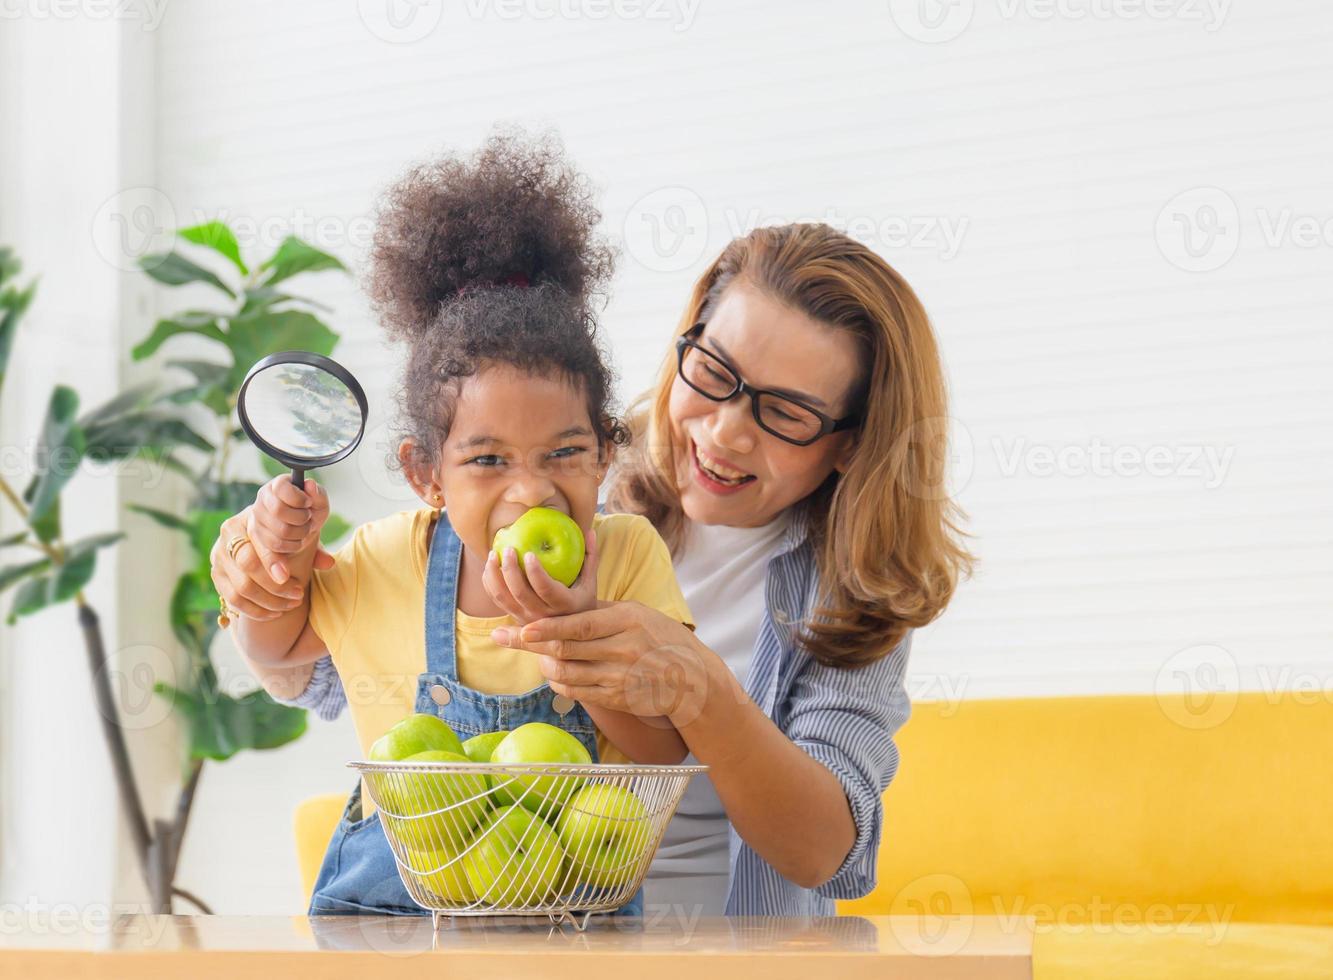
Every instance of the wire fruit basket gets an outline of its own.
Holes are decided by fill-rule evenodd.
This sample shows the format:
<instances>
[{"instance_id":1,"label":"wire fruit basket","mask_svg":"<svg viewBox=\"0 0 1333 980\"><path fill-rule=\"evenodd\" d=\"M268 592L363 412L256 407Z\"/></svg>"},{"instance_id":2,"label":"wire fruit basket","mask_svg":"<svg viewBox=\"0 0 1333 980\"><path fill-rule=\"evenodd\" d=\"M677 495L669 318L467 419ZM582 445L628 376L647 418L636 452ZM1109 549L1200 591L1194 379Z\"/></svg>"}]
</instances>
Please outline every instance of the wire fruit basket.
<instances>
[{"instance_id":1,"label":"wire fruit basket","mask_svg":"<svg viewBox=\"0 0 1333 980\"><path fill-rule=\"evenodd\" d=\"M691 776L707 772L708 766L586 765L559 763L511 764L462 762L348 762L362 774L407 892L416 903L431 911L435 929L442 915L543 915L558 923L568 921L581 931L593 913L614 911L630 900L641 885L666 826L679 803Z\"/></svg>"}]
</instances>

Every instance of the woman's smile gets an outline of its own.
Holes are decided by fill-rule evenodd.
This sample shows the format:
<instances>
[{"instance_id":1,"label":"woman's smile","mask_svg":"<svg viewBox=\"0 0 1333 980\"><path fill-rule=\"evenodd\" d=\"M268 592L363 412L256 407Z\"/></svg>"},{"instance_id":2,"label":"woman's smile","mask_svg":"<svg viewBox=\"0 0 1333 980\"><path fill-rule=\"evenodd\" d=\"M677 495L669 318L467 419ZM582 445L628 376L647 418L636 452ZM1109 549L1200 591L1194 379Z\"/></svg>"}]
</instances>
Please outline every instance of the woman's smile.
<instances>
[{"instance_id":1,"label":"woman's smile","mask_svg":"<svg viewBox=\"0 0 1333 980\"><path fill-rule=\"evenodd\" d=\"M738 471L719 463L698 447L692 438L689 443L689 449L695 481L704 489L719 495L725 495L735 493L758 480L752 473L735 476Z\"/></svg>"}]
</instances>

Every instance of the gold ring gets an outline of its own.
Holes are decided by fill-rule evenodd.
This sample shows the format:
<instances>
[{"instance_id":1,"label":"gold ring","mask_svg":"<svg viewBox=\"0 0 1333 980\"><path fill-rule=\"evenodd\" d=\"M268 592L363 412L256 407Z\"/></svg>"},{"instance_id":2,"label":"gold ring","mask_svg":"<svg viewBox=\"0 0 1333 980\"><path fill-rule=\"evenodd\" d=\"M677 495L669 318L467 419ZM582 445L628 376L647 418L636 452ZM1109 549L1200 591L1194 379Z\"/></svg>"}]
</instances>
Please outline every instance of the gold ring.
<instances>
[{"instance_id":1,"label":"gold ring","mask_svg":"<svg viewBox=\"0 0 1333 980\"><path fill-rule=\"evenodd\" d=\"M248 535L244 534L231 538L228 544L227 549L229 556L233 561L237 560L236 556L239 549L251 540Z\"/></svg>"}]
</instances>

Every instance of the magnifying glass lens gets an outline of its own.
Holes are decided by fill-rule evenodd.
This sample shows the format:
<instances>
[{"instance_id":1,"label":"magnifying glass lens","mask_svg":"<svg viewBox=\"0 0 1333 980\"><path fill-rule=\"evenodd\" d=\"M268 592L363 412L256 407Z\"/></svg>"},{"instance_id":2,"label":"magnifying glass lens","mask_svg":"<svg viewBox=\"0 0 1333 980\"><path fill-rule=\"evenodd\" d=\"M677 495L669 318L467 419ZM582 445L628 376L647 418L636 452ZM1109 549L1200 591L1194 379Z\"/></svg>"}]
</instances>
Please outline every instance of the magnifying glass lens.
<instances>
[{"instance_id":1,"label":"magnifying glass lens","mask_svg":"<svg viewBox=\"0 0 1333 980\"><path fill-rule=\"evenodd\" d=\"M313 365L296 363L278 363L259 371L251 379L245 391L245 409L251 426L270 446L289 456L315 458L329 456L347 447L357 439L362 425L361 407L355 395L340 378Z\"/></svg>"}]
</instances>

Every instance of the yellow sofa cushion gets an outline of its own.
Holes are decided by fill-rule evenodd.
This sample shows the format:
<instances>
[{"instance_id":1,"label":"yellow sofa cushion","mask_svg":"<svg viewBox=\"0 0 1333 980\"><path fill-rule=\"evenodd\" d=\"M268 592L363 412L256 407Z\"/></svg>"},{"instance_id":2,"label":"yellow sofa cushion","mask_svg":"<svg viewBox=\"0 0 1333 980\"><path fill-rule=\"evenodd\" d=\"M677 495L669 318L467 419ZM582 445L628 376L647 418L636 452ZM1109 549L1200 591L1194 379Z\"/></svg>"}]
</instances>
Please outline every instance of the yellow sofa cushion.
<instances>
[{"instance_id":1,"label":"yellow sofa cushion","mask_svg":"<svg viewBox=\"0 0 1333 980\"><path fill-rule=\"evenodd\" d=\"M1284 694L1215 695L1212 701L1190 701L1184 695L1064 697L917 703L899 737L901 768L885 795L885 819L875 892L865 898L839 903L839 912L861 915L936 910L961 914L1034 916L1038 926L1113 923L1125 928L1169 921L1208 928L1231 922L1333 925L1333 783L1328 774L1333 752L1333 694L1302 691Z\"/></svg>"}]
</instances>

